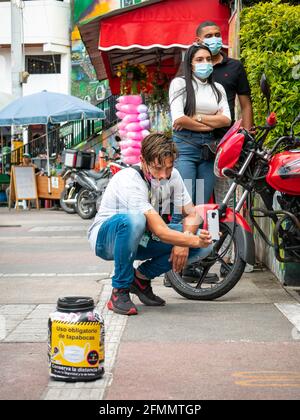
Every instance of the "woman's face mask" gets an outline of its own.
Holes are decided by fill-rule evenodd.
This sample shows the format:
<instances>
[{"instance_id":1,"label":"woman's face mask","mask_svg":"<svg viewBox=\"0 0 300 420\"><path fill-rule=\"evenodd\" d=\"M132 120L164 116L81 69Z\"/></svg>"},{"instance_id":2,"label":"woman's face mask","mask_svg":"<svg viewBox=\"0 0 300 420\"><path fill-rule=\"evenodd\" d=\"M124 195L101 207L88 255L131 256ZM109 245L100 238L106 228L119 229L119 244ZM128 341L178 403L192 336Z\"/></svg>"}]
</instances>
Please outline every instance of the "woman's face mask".
<instances>
[{"instance_id":1,"label":"woman's face mask","mask_svg":"<svg viewBox=\"0 0 300 420\"><path fill-rule=\"evenodd\" d=\"M206 79L212 74L213 70L213 65L210 63L196 63L194 66L194 72L195 76L201 79Z\"/></svg>"},{"instance_id":2,"label":"woman's face mask","mask_svg":"<svg viewBox=\"0 0 300 420\"><path fill-rule=\"evenodd\" d=\"M220 51L222 47L223 43L222 42L222 38L213 36L214 37L204 38L203 43L205 45L209 48L212 54L213 55L217 55Z\"/></svg>"}]
</instances>

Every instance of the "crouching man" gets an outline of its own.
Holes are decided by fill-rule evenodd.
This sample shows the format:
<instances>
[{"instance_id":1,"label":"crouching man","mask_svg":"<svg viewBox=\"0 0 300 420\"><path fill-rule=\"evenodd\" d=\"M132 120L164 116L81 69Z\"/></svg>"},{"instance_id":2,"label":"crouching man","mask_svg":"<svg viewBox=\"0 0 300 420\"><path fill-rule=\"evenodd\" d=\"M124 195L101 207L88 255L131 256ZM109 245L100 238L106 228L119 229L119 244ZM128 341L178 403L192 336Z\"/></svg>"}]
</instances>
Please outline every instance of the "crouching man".
<instances>
[{"instance_id":1,"label":"crouching man","mask_svg":"<svg viewBox=\"0 0 300 420\"><path fill-rule=\"evenodd\" d=\"M110 181L103 196L99 210L89 231L88 235L91 246L97 256L105 260L114 260L115 266L114 274L112 278L112 294L108 304L109 309L119 314L130 315L137 315L137 308L131 300L129 293L136 294L142 303L151 306L160 306L165 305L165 301L153 293L151 285L151 280L172 269L176 272L180 272L188 261L193 262L207 256L211 250L211 237L206 230L198 230L201 218L196 212L179 172L173 166L178 153L172 140L161 134L152 134L143 139L141 153L141 162L139 166L126 168L117 173ZM184 217L182 224L167 224L165 215L170 212L170 206L174 206L172 210L182 212ZM133 265L135 260L143 261L135 271Z\"/></svg>"}]
</instances>

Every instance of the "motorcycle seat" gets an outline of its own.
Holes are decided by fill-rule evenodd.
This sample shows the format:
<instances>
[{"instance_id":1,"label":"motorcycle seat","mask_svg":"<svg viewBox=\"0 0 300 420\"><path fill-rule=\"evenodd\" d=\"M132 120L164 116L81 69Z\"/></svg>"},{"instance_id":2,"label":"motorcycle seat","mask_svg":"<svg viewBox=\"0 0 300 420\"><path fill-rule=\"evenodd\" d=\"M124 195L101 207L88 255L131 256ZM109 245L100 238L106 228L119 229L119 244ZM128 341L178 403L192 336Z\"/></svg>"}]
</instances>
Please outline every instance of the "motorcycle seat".
<instances>
[{"instance_id":1,"label":"motorcycle seat","mask_svg":"<svg viewBox=\"0 0 300 420\"><path fill-rule=\"evenodd\" d=\"M88 170L84 172L90 177L96 180L103 178L105 169L104 169L99 172L97 172L93 170Z\"/></svg>"}]
</instances>

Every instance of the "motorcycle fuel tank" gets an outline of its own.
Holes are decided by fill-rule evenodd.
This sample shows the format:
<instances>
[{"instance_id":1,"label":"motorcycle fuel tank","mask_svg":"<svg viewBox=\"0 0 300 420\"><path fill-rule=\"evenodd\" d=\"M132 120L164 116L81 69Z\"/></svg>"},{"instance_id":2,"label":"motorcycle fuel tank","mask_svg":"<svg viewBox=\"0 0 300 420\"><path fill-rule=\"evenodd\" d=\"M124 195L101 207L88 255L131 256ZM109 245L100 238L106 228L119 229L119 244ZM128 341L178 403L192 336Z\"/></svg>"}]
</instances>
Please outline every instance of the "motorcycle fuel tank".
<instances>
[{"instance_id":1,"label":"motorcycle fuel tank","mask_svg":"<svg viewBox=\"0 0 300 420\"><path fill-rule=\"evenodd\" d=\"M282 152L275 155L270 161L269 170L267 175L266 180L275 190L288 194L295 195L300 195L300 149L296 150L291 150Z\"/></svg>"}]
</instances>

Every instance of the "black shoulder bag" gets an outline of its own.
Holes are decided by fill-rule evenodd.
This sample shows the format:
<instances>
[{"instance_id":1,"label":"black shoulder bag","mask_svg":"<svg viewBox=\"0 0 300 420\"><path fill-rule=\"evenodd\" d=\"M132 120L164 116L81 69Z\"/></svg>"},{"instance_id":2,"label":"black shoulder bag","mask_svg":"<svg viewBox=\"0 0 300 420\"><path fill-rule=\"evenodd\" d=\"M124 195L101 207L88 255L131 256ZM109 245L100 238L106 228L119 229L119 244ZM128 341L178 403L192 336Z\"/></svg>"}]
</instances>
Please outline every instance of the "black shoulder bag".
<instances>
[{"instance_id":1,"label":"black shoulder bag","mask_svg":"<svg viewBox=\"0 0 300 420\"><path fill-rule=\"evenodd\" d=\"M177 137L184 142L196 147L200 150L202 151L202 156L203 160L210 161L215 159L216 152L219 141L220 140L212 140L211 142L205 143L201 145L196 144L192 141L184 137L179 135L176 132L176 137Z\"/></svg>"}]
</instances>

